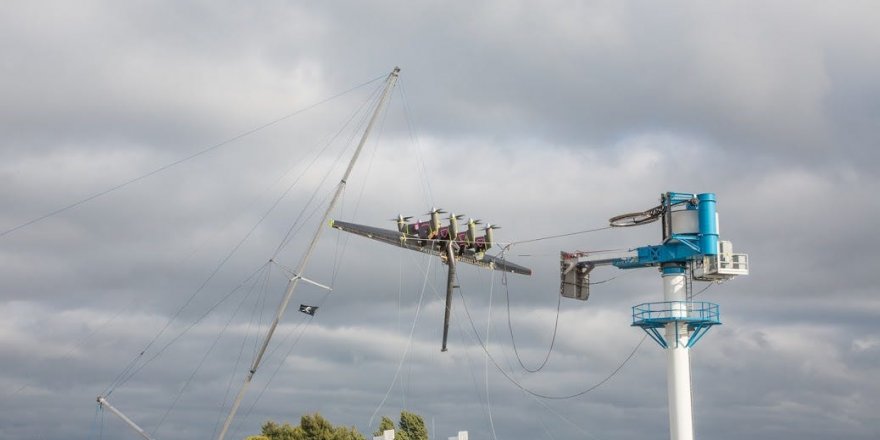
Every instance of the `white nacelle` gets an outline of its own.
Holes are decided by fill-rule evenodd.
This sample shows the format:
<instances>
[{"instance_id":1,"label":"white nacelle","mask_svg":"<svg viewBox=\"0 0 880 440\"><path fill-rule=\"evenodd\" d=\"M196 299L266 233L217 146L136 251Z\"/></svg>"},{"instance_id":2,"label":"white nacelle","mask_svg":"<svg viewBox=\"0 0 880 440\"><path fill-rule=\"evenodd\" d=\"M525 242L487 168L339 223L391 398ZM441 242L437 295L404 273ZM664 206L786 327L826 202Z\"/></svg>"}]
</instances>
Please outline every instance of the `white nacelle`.
<instances>
[{"instance_id":1,"label":"white nacelle","mask_svg":"<svg viewBox=\"0 0 880 440\"><path fill-rule=\"evenodd\" d=\"M693 267L693 279L703 281L719 281L728 280L740 275L748 275L749 271L747 254L734 254L731 241L719 241L718 255L714 256L705 256L700 260L695 261Z\"/></svg>"}]
</instances>

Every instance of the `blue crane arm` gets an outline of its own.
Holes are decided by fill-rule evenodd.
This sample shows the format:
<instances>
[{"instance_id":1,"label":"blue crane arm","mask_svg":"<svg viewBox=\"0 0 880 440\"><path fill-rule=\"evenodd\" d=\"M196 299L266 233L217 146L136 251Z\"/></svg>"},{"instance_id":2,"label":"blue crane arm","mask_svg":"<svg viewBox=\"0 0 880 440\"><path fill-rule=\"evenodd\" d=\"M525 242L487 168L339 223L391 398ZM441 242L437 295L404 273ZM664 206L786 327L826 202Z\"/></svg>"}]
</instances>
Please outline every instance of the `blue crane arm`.
<instances>
[{"instance_id":1,"label":"blue crane arm","mask_svg":"<svg viewBox=\"0 0 880 440\"><path fill-rule=\"evenodd\" d=\"M631 269L658 266L664 263L682 262L703 256L699 248L695 248L691 241L682 240L677 242L660 245L640 247L636 249L637 256L617 259L609 263L621 269Z\"/></svg>"},{"instance_id":2,"label":"blue crane arm","mask_svg":"<svg viewBox=\"0 0 880 440\"><path fill-rule=\"evenodd\" d=\"M664 263L681 262L703 256L699 248L695 245L696 237L675 236L676 241L661 245L654 245L641 247L634 249L635 255L628 257L623 257L581 261L576 264L580 267L591 267L611 265L621 269L632 269L658 266Z\"/></svg>"}]
</instances>

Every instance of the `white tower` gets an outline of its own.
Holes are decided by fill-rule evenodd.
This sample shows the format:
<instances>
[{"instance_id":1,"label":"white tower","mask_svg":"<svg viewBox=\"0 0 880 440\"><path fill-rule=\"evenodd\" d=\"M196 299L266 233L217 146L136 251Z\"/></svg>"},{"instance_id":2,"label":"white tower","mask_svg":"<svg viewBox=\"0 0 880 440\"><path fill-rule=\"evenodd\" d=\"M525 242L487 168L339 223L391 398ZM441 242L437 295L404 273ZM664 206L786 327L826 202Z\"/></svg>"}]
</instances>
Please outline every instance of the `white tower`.
<instances>
[{"instance_id":1,"label":"white tower","mask_svg":"<svg viewBox=\"0 0 880 440\"><path fill-rule=\"evenodd\" d=\"M718 225L715 195L711 193L695 194L669 192L661 195L661 205L645 211L617 216L610 219L611 226L634 226L649 223L662 218L663 239L662 244L637 248L635 256L621 258L593 259L586 253L561 253L561 294L566 297L585 300L589 298L589 274L596 266L611 265L624 269L660 267L663 283L663 301L634 305L632 326L640 327L666 351L670 440L694 440L691 398L689 351L712 326L720 324L718 304L693 301L689 294L690 279L701 281L718 281L748 274L748 259L746 254L733 254L730 242L718 241Z\"/></svg>"}]
</instances>

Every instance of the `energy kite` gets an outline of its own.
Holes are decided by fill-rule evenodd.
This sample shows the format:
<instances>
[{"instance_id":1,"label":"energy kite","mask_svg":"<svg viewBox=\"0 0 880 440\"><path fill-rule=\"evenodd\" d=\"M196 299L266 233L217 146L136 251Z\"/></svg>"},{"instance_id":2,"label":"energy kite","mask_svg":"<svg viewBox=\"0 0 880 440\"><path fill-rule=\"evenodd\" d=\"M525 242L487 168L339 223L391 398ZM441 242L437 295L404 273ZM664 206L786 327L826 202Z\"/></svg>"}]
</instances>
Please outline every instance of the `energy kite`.
<instances>
[{"instance_id":1,"label":"energy kite","mask_svg":"<svg viewBox=\"0 0 880 440\"><path fill-rule=\"evenodd\" d=\"M441 209L434 208L428 214L431 220L408 223L412 217L400 215L395 219L398 227L398 231L339 221L331 221L330 226L337 229L403 248L438 256L448 268L446 299L442 346L441 351L447 351L447 339L451 311L452 291L455 286L455 262L462 262L490 269L531 276L531 269L485 254L492 247L494 239L493 230L500 228L496 225L487 224L483 229L484 235L478 236L478 227L480 220L468 219L465 230L460 231L459 221L463 216L450 213L447 227L442 225L440 215L447 213Z\"/></svg>"}]
</instances>

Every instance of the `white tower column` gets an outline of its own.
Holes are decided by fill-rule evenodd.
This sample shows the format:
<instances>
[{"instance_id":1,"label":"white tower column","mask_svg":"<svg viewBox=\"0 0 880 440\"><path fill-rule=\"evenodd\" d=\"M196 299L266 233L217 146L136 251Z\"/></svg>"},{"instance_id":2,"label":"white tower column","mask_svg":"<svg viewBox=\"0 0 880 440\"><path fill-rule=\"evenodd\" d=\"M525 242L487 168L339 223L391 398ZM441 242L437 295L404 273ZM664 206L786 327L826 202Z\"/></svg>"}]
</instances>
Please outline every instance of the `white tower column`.
<instances>
[{"instance_id":1,"label":"white tower column","mask_svg":"<svg viewBox=\"0 0 880 440\"><path fill-rule=\"evenodd\" d=\"M689 365L688 332L686 322L671 322L666 324L667 358L667 376L670 440L693 440L693 420L691 400L691 390ZM685 273L678 273L678 268L664 268L663 279L665 301L670 302L672 318L687 318Z\"/></svg>"}]
</instances>

